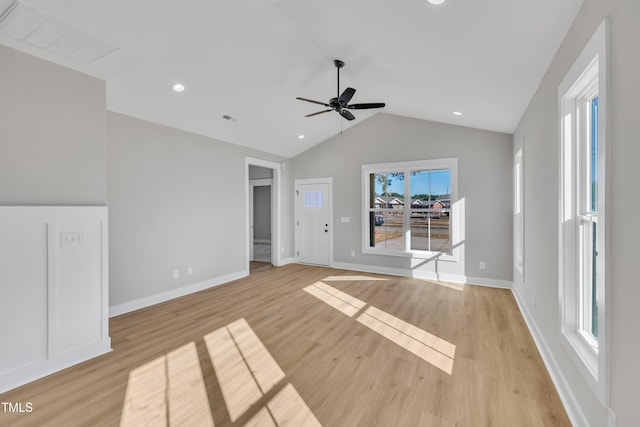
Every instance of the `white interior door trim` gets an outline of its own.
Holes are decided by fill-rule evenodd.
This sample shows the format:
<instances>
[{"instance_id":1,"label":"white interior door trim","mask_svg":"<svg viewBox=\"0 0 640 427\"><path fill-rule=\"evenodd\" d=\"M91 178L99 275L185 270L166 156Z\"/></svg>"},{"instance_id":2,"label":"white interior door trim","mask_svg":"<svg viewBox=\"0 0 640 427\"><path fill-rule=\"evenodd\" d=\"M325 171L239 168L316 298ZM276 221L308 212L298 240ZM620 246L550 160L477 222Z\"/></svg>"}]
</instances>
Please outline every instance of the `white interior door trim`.
<instances>
[{"instance_id":1,"label":"white interior door trim","mask_svg":"<svg viewBox=\"0 0 640 427\"><path fill-rule=\"evenodd\" d=\"M281 236L281 225L280 220L281 216L281 163L271 161L247 156L245 156L245 232L246 230L245 249L246 271L248 275L251 256L251 249L253 245L250 229L251 224L250 201L250 194L254 187L250 185L249 174L249 165L267 168L273 170L271 198L271 227L272 239L271 243L272 247L271 256L273 265L278 266L282 265L281 250L282 241Z\"/></svg>"},{"instance_id":2,"label":"white interior door trim","mask_svg":"<svg viewBox=\"0 0 640 427\"><path fill-rule=\"evenodd\" d=\"M299 185L327 184L328 188L327 200L328 212L329 244L329 262L328 266L332 267L334 262L333 257L333 205L333 181L332 177L320 177L318 178L296 179L294 181L294 216L295 238L295 248L294 253L296 262L298 262L298 256L300 245L300 233L298 225L299 217L299 209L296 194L299 190Z\"/></svg>"}]
</instances>

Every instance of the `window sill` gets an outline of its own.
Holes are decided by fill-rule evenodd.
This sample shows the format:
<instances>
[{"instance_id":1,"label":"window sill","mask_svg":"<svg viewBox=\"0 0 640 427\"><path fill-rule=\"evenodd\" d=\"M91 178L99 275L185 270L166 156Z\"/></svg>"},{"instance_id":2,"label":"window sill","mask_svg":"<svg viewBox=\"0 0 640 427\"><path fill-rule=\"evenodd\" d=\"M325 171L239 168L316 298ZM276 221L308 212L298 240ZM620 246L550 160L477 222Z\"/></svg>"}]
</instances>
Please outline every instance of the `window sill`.
<instances>
[{"instance_id":1,"label":"window sill","mask_svg":"<svg viewBox=\"0 0 640 427\"><path fill-rule=\"evenodd\" d=\"M438 252L416 251L411 252L397 251L381 249L374 249L367 247L368 248L362 248L362 254L377 255L399 257L403 258L424 259L430 260L431 259L436 259L440 261L449 261L454 262L459 261L455 249L453 254L450 254Z\"/></svg>"},{"instance_id":2,"label":"window sill","mask_svg":"<svg viewBox=\"0 0 640 427\"><path fill-rule=\"evenodd\" d=\"M561 340L564 346L575 365L582 374L592 390L604 406L604 388L598 372L599 361L597 352L595 352L592 346L588 345L578 331L562 330L561 336Z\"/></svg>"}]
</instances>

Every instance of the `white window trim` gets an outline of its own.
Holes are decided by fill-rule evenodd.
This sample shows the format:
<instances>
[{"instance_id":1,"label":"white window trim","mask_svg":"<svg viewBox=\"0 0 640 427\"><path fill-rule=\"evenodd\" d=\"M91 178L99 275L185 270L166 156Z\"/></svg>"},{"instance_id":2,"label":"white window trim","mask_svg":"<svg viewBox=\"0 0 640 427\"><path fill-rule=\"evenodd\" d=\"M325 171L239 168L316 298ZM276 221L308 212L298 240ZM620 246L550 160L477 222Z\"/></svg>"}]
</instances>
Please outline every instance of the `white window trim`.
<instances>
[{"instance_id":1,"label":"white window trim","mask_svg":"<svg viewBox=\"0 0 640 427\"><path fill-rule=\"evenodd\" d=\"M559 294L561 329L561 342L604 408L608 406L609 396L610 304L610 274L609 239L610 221L605 209L598 209L598 222L604 233L605 239L597 257L603 260L604 273L599 277L598 298L598 337L597 344L592 337L580 330L580 299L578 263L579 251L577 246L578 234L579 208L576 204L574 195L580 190L575 183L575 136L577 131L575 120L567 121L566 117L570 111L575 115L575 103L595 75L596 68L591 69L592 75L588 75L590 67L597 60L598 96L598 138L599 142L598 169L604 172L604 176L599 176L598 192L599 206L607 206L610 168L607 167L610 147L609 126L609 89L607 48L608 40L608 23L606 19L596 31L559 86L558 97L559 102L560 168L559 230Z\"/></svg>"},{"instance_id":2,"label":"white window trim","mask_svg":"<svg viewBox=\"0 0 640 427\"><path fill-rule=\"evenodd\" d=\"M458 158L444 158L399 162L362 165L362 239L362 252L368 254L426 259L436 258L442 261L459 261L459 249L456 244L460 241L460 210L457 204L458 198ZM369 210L368 206L369 184L368 175L372 173L401 172L409 169L413 170L420 169L447 169L451 171L450 183L451 215L450 232L452 247L451 254L435 252L413 250L405 251L370 247L368 242L369 232ZM404 208L410 210L410 204Z\"/></svg>"},{"instance_id":3,"label":"white window trim","mask_svg":"<svg viewBox=\"0 0 640 427\"><path fill-rule=\"evenodd\" d=\"M524 202L524 137L522 137L522 144L514 156L514 215L514 266L517 272L520 276L520 280L524 283L524 249L525 245L524 226L525 207Z\"/></svg>"}]
</instances>

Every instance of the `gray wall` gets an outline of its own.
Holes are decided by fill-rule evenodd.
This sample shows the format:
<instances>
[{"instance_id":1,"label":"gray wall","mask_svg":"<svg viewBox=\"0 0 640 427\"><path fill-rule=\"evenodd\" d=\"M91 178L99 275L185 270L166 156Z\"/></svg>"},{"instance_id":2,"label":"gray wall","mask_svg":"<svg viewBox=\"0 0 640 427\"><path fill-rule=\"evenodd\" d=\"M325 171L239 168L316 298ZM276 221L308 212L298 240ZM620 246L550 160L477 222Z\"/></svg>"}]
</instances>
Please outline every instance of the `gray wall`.
<instances>
[{"instance_id":1,"label":"gray wall","mask_svg":"<svg viewBox=\"0 0 640 427\"><path fill-rule=\"evenodd\" d=\"M282 158L105 111L105 85L103 81L0 45L0 205L102 205L109 204L110 228L110 302L112 306L244 270L246 237L245 210L245 155L280 162ZM290 181L286 166L282 179L282 258L290 258L292 253ZM180 270L180 279L174 280L171 273L176 269ZM186 267L193 267L193 275L186 276Z\"/></svg>"},{"instance_id":2,"label":"gray wall","mask_svg":"<svg viewBox=\"0 0 640 427\"><path fill-rule=\"evenodd\" d=\"M294 179L333 176L334 261L368 266L419 270L510 282L512 278L512 136L504 134L384 114L378 114L296 157L292 161ZM425 263L400 257L361 254L362 205L361 164L367 164L437 158L458 157L458 196L465 201L466 212L464 217L466 232L459 262L438 261ZM344 215L352 218L349 224L339 222ZM486 270L479 269L479 261L486 262ZM351 249L356 251L356 257L351 257Z\"/></svg>"},{"instance_id":3,"label":"gray wall","mask_svg":"<svg viewBox=\"0 0 640 427\"><path fill-rule=\"evenodd\" d=\"M256 186L254 189L254 239L263 240L271 240L271 186Z\"/></svg>"},{"instance_id":4,"label":"gray wall","mask_svg":"<svg viewBox=\"0 0 640 427\"><path fill-rule=\"evenodd\" d=\"M273 170L268 168L261 167L253 165L249 165L249 179L269 179L273 177Z\"/></svg>"},{"instance_id":5,"label":"gray wall","mask_svg":"<svg viewBox=\"0 0 640 427\"><path fill-rule=\"evenodd\" d=\"M610 241L611 275L611 359L610 406L616 415L618 427L637 426L640 419L640 388L638 384L640 377L640 336L637 331L640 320L637 262L638 244L640 237L637 215L640 209L637 187L640 180L638 130L637 122L640 115L640 48L640 3L636 0L585 0L582 8L550 66L536 94L523 117L514 136L514 150L518 149L524 137L525 170L525 283L516 276L515 289L520 294L560 373L564 376L577 405L591 426L606 426L606 409L602 407L568 356L561 343L558 298L558 219L559 181L558 86L581 51L604 18L610 16L610 41L608 54L610 58L611 146L608 213L611 219ZM532 297L535 293L538 304L533 308Z\"/></svg>"},{"instance_id":6,"label":"gray wall","mask_svg":"<svg viewBox=\"0 0 640 427\"><path fill-rule=\"evenodd\" d=\"M114 113L108 112L109 193L110 221L110 302L112 306L151 296L190 284L240 272L246 269L245 251L248 232L245 220L245 155L280 162L282 158ZM283 219L285 256L290 256L289 213ZM285 207L289 205L290 187L286 184L283 191ZM180 270L180 279L173 279L173 270ZM193 268L193 275L187 277L186 270L189 266ZM285 175L282 182L289 183L289 178Z\"/></svg>"},{"instance_id":7,"label":"gray wall","mask_svg":"<svg viewBox=\"0 0 640 427\"><path fill-rule=\"evenodd\" d=\"M107 198L105 85L102 81L0 45L0 205L106 205Z\"/></svg>"}]
</instances>

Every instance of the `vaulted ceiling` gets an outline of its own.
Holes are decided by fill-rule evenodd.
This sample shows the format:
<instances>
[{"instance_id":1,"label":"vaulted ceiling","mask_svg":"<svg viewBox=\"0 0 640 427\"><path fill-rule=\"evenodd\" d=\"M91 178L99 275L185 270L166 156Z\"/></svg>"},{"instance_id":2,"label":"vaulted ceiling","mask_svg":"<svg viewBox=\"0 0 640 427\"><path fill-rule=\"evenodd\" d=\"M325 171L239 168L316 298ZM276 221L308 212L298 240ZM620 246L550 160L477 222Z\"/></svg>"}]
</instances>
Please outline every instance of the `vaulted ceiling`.
<instances>
[{"instance_id":1,"label":"vaulted ceiling","mask_svg":"<svg viewBox=\"0 0 640 427\"><path fill-rule=\"evenodd\" d=\"M14 9L0 24L0 43L106 80L108 110L288 157L292 156L368 118L379 110L354 110L356 120L346 121L333 112L307 118L303 116L324 108L294 99L299 96L326 102L336 95L336 70L332 61L339 58L347 63L341 72L341 90L349 86L358 89L351 102L387 102L383 112L509 133L513 132L583 0L449 0L437 7L424 0L331 0L317 1L283 0L208 1L201 0L0 0L0 13L13 5ZM183 83L186 91L176 94L170 87L177 82Z\"/></svg>"}]
</instances>

